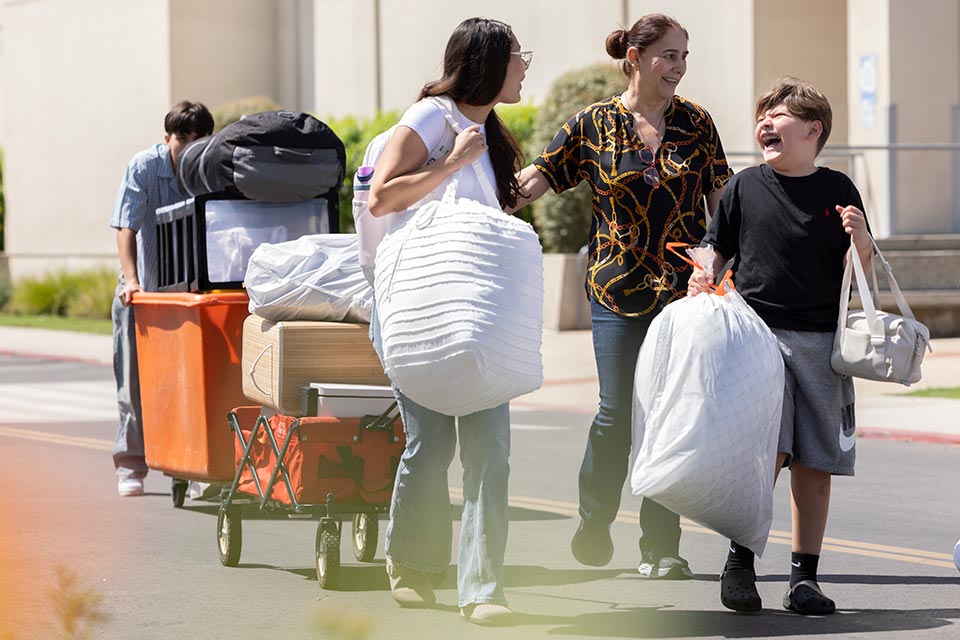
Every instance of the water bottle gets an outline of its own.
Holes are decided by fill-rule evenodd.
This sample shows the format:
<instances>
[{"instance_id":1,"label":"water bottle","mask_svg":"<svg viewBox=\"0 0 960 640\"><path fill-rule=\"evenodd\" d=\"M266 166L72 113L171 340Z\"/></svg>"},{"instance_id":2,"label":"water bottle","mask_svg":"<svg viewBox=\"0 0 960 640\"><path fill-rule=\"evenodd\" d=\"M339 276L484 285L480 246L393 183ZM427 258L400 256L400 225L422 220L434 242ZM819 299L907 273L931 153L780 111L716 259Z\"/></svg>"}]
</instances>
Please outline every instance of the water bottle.
<instances>
[{"instance_id":1,"label":"water bottle","mask_svg":"<svg viewBox=\"0 0 960 640\"><path fill-rule=\"evenodd\" d=\"M353 185L355 200L364 202L369 199L369 190L372 179L374 168L370 166L360 166L355 175Z\"/></svg>"},{"instance_id":2,"label":"water bottle","mask_svg":"<svg viewBox=\"0 0 960 640\"><path fill-rule=\"evenodd\" d=\"M374 279L374 266L377 246L385 233L384 220L373 217L370 213L368 207L369 194L374 168L370 166L360 166L356 172L353 185L354 193L352 206L355 226L357 235L360 267L365 277L372 286Z\"/></svg>"}]
</instances>

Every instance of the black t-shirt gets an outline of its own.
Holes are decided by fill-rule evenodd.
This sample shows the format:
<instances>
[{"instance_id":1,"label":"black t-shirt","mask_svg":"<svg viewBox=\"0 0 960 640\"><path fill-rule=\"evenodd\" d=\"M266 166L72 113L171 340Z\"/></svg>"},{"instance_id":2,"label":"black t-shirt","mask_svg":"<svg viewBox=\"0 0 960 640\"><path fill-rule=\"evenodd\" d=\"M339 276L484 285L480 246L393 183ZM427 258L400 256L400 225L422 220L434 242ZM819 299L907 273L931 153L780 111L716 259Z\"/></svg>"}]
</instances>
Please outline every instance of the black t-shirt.
<instances>
[{"instance_id":1,"label":"black t-shirt","mask_svg":"<svg viewBox=\"0 0 960 640\"><path fill-rule=\"evenodd\" d=\"M841 218L834 206L854 205L863 210L862 200L857 189L845 174L822 167L809 176L794 178L780 175L767 165L747 168L731 179L712 220L704 240L712 245L726 258L734 257L734 284L739 292L769 326L783 329L805 331L832 331L836 329L844 258L850 245L850 236L843 230Z\"/></svg>"}]
</instances>

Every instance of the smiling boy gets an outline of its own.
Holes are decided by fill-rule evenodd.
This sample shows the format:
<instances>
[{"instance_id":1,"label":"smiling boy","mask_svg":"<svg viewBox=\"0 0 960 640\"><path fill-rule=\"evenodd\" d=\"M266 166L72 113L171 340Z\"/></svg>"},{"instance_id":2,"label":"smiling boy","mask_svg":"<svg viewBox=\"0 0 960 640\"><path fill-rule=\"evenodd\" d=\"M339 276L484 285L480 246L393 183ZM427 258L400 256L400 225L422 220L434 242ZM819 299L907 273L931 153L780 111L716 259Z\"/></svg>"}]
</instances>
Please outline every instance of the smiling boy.
<instances>
[{"instance_id":1,"label":"smiling boy","mask_svg":"<svg viewBox=\"0 0 960 640\"><path fill-rule=\"evenodd\" d=\"M816 578L828 512L832 475L853 475L855 456L854 388L851 380L832 371L830 359L837 322L844 261L852 240L863 266L869 268L872 250L860 193L845 174L814 164L830 133L832 114L827 98L808 82L785 76L757 101L755 136L765 163L736 174L728 185L704 239L718 253L710 275L698 270L690 279L689 295L704 291L706 282L728 258L735 257L733 272L737 290L773 331L784 359L786 377L776 473L785 466L790 467L793 532L790 581L782 606L801 614L833 614L836 604L821 591ZM733 541L721 578L721 600L725 607L742 612L758 611L762 605L756 586L753 553Z\"/></svg>"}]
</instances>

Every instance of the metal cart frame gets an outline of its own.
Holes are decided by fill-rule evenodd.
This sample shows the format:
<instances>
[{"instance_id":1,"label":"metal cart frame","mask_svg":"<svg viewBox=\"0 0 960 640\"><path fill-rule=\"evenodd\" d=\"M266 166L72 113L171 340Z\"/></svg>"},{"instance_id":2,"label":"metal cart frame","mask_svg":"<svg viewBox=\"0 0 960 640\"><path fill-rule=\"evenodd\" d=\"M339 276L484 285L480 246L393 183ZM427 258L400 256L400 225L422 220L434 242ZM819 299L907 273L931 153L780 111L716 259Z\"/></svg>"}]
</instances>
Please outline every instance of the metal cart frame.
<instances>
[{"instance_id":1,"label":"metal cart frame","mask_svg":"<svg viewBox=\"0 0 960 640\"><path fill-rule=\"evenodd\" d=\"M222 490L217 522L218 549L221 563L229 567L237 566L241 555L242 539L242 515L244 506L257 504L260 510L288 512L291 516L300 515L319 518L315 542L316 569L319 586L323 589L335 589L340 573L340 543L342 531L342 515L353 515L353 546L355 559L362 562L372 562L376 552L379 530L378 514L389 511L389 501L381 503L352 502L340 504L335 502L333 493L327 494L325 503L308 504L297 501L285 460L292 436L300 433L300 418L296 418L290 427L282 444L278 442L264 414L259 415L246 440L243 434L237 412L232 410L227 417L228 425L236 434L244 451L230 488ZM266 487L262 487L256 467L250 457L251 444L264 432L277 460ZM384 413L378 416L362 416L360 424L360 431L391 431L399 417L396 401ZM257 495L242 492L238 489L245 466L250 469ZM291 501L290 506L270 497L278 481L284 483Z\"/></svg>"}]
</instances>

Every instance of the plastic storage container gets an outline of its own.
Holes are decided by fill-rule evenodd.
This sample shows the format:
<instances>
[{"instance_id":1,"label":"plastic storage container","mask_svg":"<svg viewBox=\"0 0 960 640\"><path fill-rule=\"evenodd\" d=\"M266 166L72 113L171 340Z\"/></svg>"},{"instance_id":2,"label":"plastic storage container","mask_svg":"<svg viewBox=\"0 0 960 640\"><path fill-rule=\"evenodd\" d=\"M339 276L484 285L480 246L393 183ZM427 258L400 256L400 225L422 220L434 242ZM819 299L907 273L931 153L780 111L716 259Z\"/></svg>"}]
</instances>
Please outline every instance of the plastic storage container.
<instances>
[{"instance_id":1,"label":"plastic storage container","mask_svg":"<svg viewBox=\"0 0 960 640\"><path fill-rule=\"evenodd\" d=\"M234 477L234 437L228 427L227 414L235 407L246 403L242 390L240 366L243 322L248 315L248 298L245 292L227 292L207 294L137 292L134 298L145 453L147 466L176 478L228 482Z\"/></svg>"},{"instance_id":2,"label":"plastic storage container","mask_svg":"<svg viewBox=\"0 0 960 640\"><path fill-rule=\"evenodd\" d=\"M261 244L293 240L305 235L339 232L338 215L325 197L296 203L271 203L248 200L227 193L215 193L200 196L157 209L159 270L158 290L162 292L194 292L221 289L241 289L250 254Z\"/></svg>"},{"instance_id":3,"label":"plastic storage container","mask_svg":"<svg viewBox=\"0 0 960 640\"><path fill-rule=\"evenodd\" d=\"M302 388L300 395L300 411L298 415L316 417L344 417L373 415L378 416L386 412L395 401L395 397L390 386L382 385L367 385L332 383L313 383Z\"/></svg>"}]
</instances>

